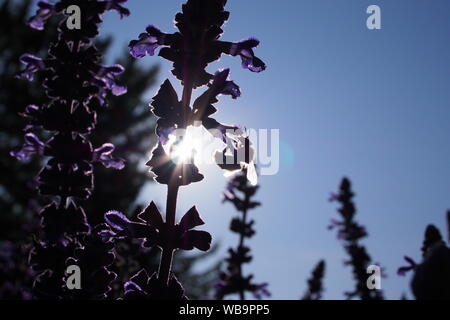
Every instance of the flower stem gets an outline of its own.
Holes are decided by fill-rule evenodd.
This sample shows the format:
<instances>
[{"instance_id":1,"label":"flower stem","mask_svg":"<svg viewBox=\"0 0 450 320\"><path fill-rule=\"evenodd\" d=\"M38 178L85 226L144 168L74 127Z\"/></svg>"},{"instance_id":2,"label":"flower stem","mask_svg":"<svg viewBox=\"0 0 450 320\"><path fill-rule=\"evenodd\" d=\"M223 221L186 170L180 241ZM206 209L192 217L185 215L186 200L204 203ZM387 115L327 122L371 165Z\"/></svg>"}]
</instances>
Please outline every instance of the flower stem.
<instances>
[{"instance_id":1,"label":"flower stem","mask_svg":"<svg viewBox=\"0 0 450 320\"><path fill-rule=\"evenodd\" d=\"M249 198L247 194L245 194L244 205L242 211L242 224L244 225L246 224L247 214L247 210L249 202ZM244 247L245 234L240 232L240 236L238 250ZM241 300L245 300L245 292L242 288L239 292L240 301ZM240 279L241 278L243 278L242 265L240 262L238 269Z\"/></svg>"},{"instance_id":2,"label":"flower stem","mask_svg":"<svg viewBox=\"0 0 450 320\"><path fill-rule=\"evenodd\" d=\"M174 245L173 241L176 212L176 208L177 198L179 186L177 185L169 184L168 187L167 197L166 212L166 234L167 238L165 242L166 246L162 250L161 260L159 269L158 278L161 281L168 286L169 277L171 270L173 256L174 250Z\"/></svg>"},{"instance_id":3,"label":"flower stem","mask_svg":"<svg viewBox=\"0 0 450 320\"><path fill-rule=\"evenodd\" d=\"M182 114L183 122L185 123L185 127L186 126L189 120L187 115L185 114L185 110L190 106L191 96L192 98L193 85L191 81L186 81L185 85L184 85L181 103L182 105Z\"/></svg>"},{"instance_id":4,"label":"flower stem","mask_svg":"<svg viewBox=\"0 0 450 320\"><path fill-rule=\"evenodd\" d=\"M173 255L175 246L174 240L175 232L176 207L179 185L176 183L169 183L168 187L166 209L166 237L165 246L162 250L161 260L158 273L158 279L167 286L172 266ZM185 109L189 107L193 88L193 82L188 80L184 82L183 94L181 103L183 108L183 117L185 123L187 123L187 116L184 112Z\"/></svg>"}]
</instances>

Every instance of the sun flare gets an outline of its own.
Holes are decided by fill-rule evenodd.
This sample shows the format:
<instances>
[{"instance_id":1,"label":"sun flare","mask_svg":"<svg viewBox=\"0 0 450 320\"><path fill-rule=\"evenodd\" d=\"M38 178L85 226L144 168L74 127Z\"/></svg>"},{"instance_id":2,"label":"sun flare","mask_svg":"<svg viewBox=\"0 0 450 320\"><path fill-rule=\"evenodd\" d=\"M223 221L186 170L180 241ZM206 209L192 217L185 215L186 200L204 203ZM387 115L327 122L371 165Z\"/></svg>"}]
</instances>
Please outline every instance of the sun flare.
<instances>
[{"instance_id":1,"label":"sun flare","mask_svg":"<svg viewBox=\"0 0 450 320\"><path fill-rule=\"evenodd\" d=\"M201 128L192 126L189 126L183 136L177 136L173 134L169 135L169 139L165 146L166 151L174 162L178 164L187 163L193 160L193 163L198 163L200 154L204 143Z\"/></svg>"}]
</instances>

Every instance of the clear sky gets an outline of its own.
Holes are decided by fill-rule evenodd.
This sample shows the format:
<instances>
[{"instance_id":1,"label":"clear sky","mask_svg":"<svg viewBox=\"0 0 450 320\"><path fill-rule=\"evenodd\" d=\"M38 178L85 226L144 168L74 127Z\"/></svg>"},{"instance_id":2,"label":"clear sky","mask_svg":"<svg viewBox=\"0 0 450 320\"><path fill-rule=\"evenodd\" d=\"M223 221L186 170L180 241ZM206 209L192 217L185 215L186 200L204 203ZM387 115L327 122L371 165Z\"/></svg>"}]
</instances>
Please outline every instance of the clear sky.
<instances>
[{"instance_id":1,"label":"clear sky","mask_svg":"<svg viewBox=\"0 0 450 320\"><path fill-rule=\"evenodd\" d=\"M374 260L387 268L388 279L382 279L382 286L388 298L397 299L406 291L410 298L409 277L399 279L395 270L403 264L402 256L407 254L419 261L424 229L428 223L435 223L445 234L445 212L450 206L450 2L446 0L398 0L394 1L366 0L282 0L276 1L244 0L228 0L227 9L232 13L225 27L224 39L236 41L253 35L262 41L255 53L269 65L265 73L255 74L241 68L238 58L225 58L208 68L213 71L220 67L231 67L232 77L243 89L243 96L236 101L223 96L219 104L218 119L228 123L237 123L253 128L280 129L281 145L281 167L278 175L262 177L258 198L264 205L250 214L256 219L257 235L249 242L254 254L254 260L244 271L254 272L256 281L268 281L275 299L296 299L304 292L310 271L319 259L326 259L325 298L334 299L343 298L343 292L354 288L350 268L342 266L345 254L334 233L326 230L329 220L336 216L336 205L327 201L330 191L336 190L342 177L347 175L354 184L359 221L367 227L370 237L364 241ZM228 230L229 221L235 212L231 206L221 204L221 193L226 181L217 168L209 168L203 182L181 189L179 215L195 203L206 222L206 227L221 244L220 256L224 256L227 247L238 240ZM116 55L149 24L155 24L164 31L173 32L173 17L180 7L182 0L147 1L131 0L127 6L131 11L131 16L121 21L113 12L106 15L102 33L115 35L114 51ZM382 12L382 30L371 31L366 28L366 8L373 4L380 5ZM141 194L141 199L155 200L164 205L165 187L152 184ZM170 63L157 57L147 57L141 62L148 65L161 63L160 83L167 77L176 82L169 72ZM157 85L148 93L149 101L157 89Z\"/></svg>"}]
</instances>

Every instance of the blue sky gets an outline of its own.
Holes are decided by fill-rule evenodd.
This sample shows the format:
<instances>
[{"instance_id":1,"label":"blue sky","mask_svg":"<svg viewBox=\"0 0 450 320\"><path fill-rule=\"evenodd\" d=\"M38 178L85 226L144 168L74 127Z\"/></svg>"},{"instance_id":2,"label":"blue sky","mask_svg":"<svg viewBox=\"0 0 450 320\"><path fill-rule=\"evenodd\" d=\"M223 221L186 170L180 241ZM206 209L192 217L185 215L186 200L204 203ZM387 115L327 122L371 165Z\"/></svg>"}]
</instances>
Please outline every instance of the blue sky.
<instances>
[{"instance_id":1,"label":"blue sky","mask_svg":"<svg viewBox=\"0 0 450 320\"><path fill-rule=\"evenodd\" d=\"M221 67L231 67L232 77L243 89L243 96L235 102L225 96L219 103L218 119L228 123L237 123L253 128L280 129L281 149L281 166L278 175L262 177L258 198L264 205L250 214L256 221L257 235L249 241L255 259L244 271L254 272L257 281L268 281L275 299L296 299L304 292L310 271L319 259L326 259L325 299L341 299L344 291L352 289L351 269L343 266L345 254L334 233L326 230L329 220L336 216L336 206L327 200L330 191L336 190L342 177L347 175L354 184L359 221L367 227L370 237L364 241L373 259L387 268L388 279L382 279L382 287L388 298L398 299L404 291L411 297L408 278L398 278L395 270L403 264L402 258L406 253L419 261L424 228L433 222L445 233L445 212L450 206L450 123L450 2L445 0L386 1L372 0L313 0L247 1L229 0L227 6L232 15L225 27L224 39L236 41L253 35L262 41L255 53L269 65L265 73L255 74L241 69L239 59L226 57L209 67L212 72ZM206 221L205 227L222 246L218 256L224 256L227 247L236 243L237 238L228 231L229 221L234 214L232 206L222 204L220 195L226 181L217 168L208 168L204 182L181 189L178 215L195 204ZM118 53L150 23L168 32L174 31L173 16L180 9L181 0L160 1L129 1L130 17L120 21L114 13L107 14L101 33L115 35L114 54ZM366 28L366 8L373 4L380 5L382 13L382 30L371 31ZM144 189L140 198L164 203L165 187L153 184ZM167 77L176 82L170 74L170 63L157 57L145 57L141 63L148 65L161 64L160 83ZM148 101L156 93L157 86L148 91Z\"/></svg>"}]
</instances>

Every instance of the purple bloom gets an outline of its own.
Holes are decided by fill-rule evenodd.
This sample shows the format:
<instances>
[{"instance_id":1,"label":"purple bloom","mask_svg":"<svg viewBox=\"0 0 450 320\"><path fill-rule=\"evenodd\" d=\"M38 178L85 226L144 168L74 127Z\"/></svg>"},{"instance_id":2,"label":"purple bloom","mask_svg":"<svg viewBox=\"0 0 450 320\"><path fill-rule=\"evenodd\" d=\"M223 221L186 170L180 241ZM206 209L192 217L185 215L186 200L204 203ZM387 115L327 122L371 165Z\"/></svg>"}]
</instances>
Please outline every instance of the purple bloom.
<instances>
[{"instance_id":1,"label":"purple bloom","mask_svg":"<svg viewBox=\"0 0 450 320\"><path fill-rule=\"evenodd\" d=\"M266 66L263 61L258 58L254 56L253 48L259 46L259 40L254 38L251 38L232 44L230 49L230 53L233 57L239 55L242 60L242 67L249 70L253 72L260 72L266 69Z\"/></svg>"},{"instance_id":2,"label":"purple bloom","mask_svg":"<svg viewBox=\"0 0 450 320\"><path fill-rule=\"evenodd\" d=\"M55 13L54 5L50 3L46 0L43 0L38 2L38 9L35 16L33 16L29 19L28 24L31 27L38 30L43 30L45 22Z\"/></svg>"},{"instance_id":3,"label":"purple bloom","mask_svg":"<svg viewBox=\"0 0 450 320\"><path fill-rule=\"evenodd\" d=\"M38 1L38 11L27 23L33 28L42 30L47 20L54 14L60 17L57 33L50 45L47 56L44 60L29 54L21 55L20 60L25 66L24 70L17 76L32 80L36 71L42 70L43 80L41 84L48 99L41 106L29 105L21 115L27 119L25 142L23 146L12 151L11 154L20 160L28 159L32 154L36 153L50 158L36 179L36 186L40 194L52 201L41 210L41 231L37 233L42 237L42 241L35 241L30 260L34 270L38 272L33 285L33 297L49 299L93 299L106 298L110 288L109 284L115 279L115 274L107 270L114 258L112 242L103 233L108 232L116 234L105 225L99 225L92 229L89 225L83 209L78 203L78 199L88 199L94 188L93 162L99 162L106 166L121 169L124 165L123 161L114 159L112 155L114 148L113 144L106 143L94 150L88 136L96 123L96 112L103 103L99 100L104 98L108 89L115 95L125 94L126 88L115 79L125 70L119 65L99 66L101 55L93 44L103 13L108 10L117 10L122 17L130 13L122 5L127 0L104 0L100 1L82 0L63 0L51 2L46 0ZM78 265L83 271L82 290L66 291L61 285L65 279L66 263ZM69 30L65 22L67 15L63 14L70 4L78 5L82 13L82 28L78 30ZM34 133L28 132L34 129L41 129L47 133L49 137L44 144Z\"/></svg>"},{"instance_id":4,"label":"purple bloom","mask_svg":"<svg viewBox=\"0 0 450 320\"><path fill-rule=\"evenodd\" d=\"M106 168L113 168L119 170L123 169L125 165L124 160L120 159L117 159L113 158L112 153L113 152L115 148L113 144L109 143L105 143L100 147L94 150L93 155L93 161L99 162L103 164Z\"/></svg>"},{"instance_id":5,"label":"purple bloom","mask_svg":"<svg viewBox=\"0 0 450 320\"><path fill-rule=\"evenodd\" d=\"M142 58L147 54L153 56L156 49L159 45L163 45L165 38L166 34L162 33L158 28L150 24L146 29L146 33L141 33L138 40L132 40L129 44L130 52L133 57L138 58Z\"/></svg>"},{"instance_id":6,"label":"purple bloom","mask_svg":"<svg viewBox=\"0 0 450 320\"><path fill-rule=\"evenodd\" d=\"M101 67L100 70L96 76L97 78L102 80L105 84L107 89L111 90L112 93L117 96L124 94L127 92L126 86L117 81L115 77L123 73L124 69L120 64L114 64L116 65Z\"/></svg>"},{"instance_id":7,"label":"purple bloom","mask_svg":"<svg viewBox=\"0 0 450 320\"><path fill-rule=\"evenodd\" d=\"M10 155L21 161L27 160L34 154L42 155L44 152L45 145L35 134L31 133L27 133L25 136L25 141L22 147L14 148L10 153Z\"/></svg>"},{"instance_id":8,"label":"purple bloom","mask_svg":"<svg viewBox=\"0 0 450 320\"><path fill-rule=\"evenodd\" d=\"M23 54L20 58L20 62L26 65L25 70L19 73L16 77L19 78L24 78L30 81L34 79L34 73L45 68L45 64L43 60L33 55L29 54Z\"/></svg>"},{"instance_id":9,"label":"purple bloom","mask_svg":"<svg viewBox=\"0 0 450 320\"><path fill-rule=\"evenodd\" d=\"M130 53L137 58L144 57L147 53L152 56L157 46L163 46L158 55L174 63L172 73L181 81L191 81L194 88L207 84L213 76L205 70L208 64L219 59L222 54L228 54L241 57L243 67L255 72L262 72L266 67L263 61L254 56L253 48L260 44L258 40L252 38L236 43L219 40L223 34L222 25L228 20L229 14L224 7L227 1L208 0L188 1L182 6L182 11L175 16L175 24L179 31L171 34L165 34L153 26L149 26L145 33L140 34L139 39L130 42Z\"/></svg>"},{"instance_id":10,"label":"purple bloom","mask_svg":"<svg viewBox=\"0 0 450 320\"><path fill-rule=\"evenodd\" d=\"M225 95L230 95L234 99L235 99L241 96L241 92L239 86L234 83L233 81L229 80L229 76L230 70L225 68L224 70L216 72L209 87L213 89L211 90L216 93L216 95L222 94Z\"/></svg>"},{"instance_id":11,"label":"purple bloom","mask_svg":"<svg viewBox=\"0 0 450 320\"><path fill-rule=\"evenodd\" d=\"M183 217L179 224L175 224L178 187L202 180L203 176L191 161L176 164L171 156L170 146L166 145L170 133L177 129L185 129L189 126L201 124L206 130L215 129L213 135L224 140L228 136L233 138L233 154L243 148L245 156L236 166L241 170L241 162L249 163L252 153L249 142L241 133L229 133L225 131L239 129L235 126L228 126L220 123L211 117L217 110L214 104L218 102L218 96L222 94L231 96L234 100L241 95L240 88L228 78L229 72L228 68L213 75L206 71L208 64L219 59L222 54L240 55L243 66L257 73L265 69L264 63L254 56L252 49L258 44L256 40L240 42L236 44L219 40L223 32L222 26L229 17L229 12L225 11L226 0L188 0L182 7L182 11L175 16L175 24L179 31L171 34L165 34L152 25L148 26L145 32L140 34L138 39L130 42L129 47L131 55L136 58L141 58L147 55L154 55L157 48L163 46L159 51L159 56L173 63L172 74L182 83L183 93L180 100L169 80L165 81L151 103L153 113L158 118L156 132L159 137L159 142L152 152L152 157L147 163L156 177L157 182L168 185L166 218L164 222L157 208L152 204L138 216L140 220L156 229L157 235L154 239L150 236L145 237L144 246L158 245L162 250L162 254L158 276L153 276L145 283L140 284L135 281L128 284L126 290L129 295L140 296L142 291L161 297L167 296L165 291L173 286L173 291L180 293L181 286L172 284L173 279L170 274L173 251L177 249L189 250L196 248L206 251L210 248L211 236L206 232L191 229L203 224L195 207L191 208ZM250 282L251 276L244 279L229 273L226 284L220 294L222 296L231 292L255 291L260 296L267 294L266 284L256 285ZM239 262L230 264L230 267L249 261L248 248L242 245L230 254L230 258ZM243 230L246 236L252 235L252 222L235 224L236 230ZM209 88L191 104L193 90L207 84ZM118 218L122 225L119 233L129 229L133 222ZM256 202L250 202L247 207L256 206ZM143 289L149 287L152 281L151 290Z\"/></svg>"}]
</instances>

